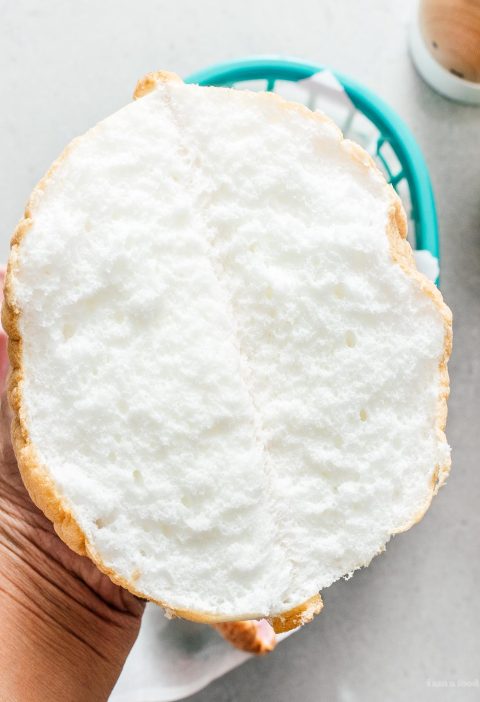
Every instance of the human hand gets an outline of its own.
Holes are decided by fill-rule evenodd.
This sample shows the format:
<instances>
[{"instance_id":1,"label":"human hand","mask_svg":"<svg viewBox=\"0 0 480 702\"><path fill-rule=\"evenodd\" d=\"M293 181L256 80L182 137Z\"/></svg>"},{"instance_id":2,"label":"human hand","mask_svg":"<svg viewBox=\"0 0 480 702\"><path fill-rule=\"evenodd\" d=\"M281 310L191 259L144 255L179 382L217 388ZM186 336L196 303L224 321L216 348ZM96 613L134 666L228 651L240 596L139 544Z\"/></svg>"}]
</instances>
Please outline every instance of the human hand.
<instances>
[{"instance_id":1,"label":"human hand","mask_svg":"<svg viewBox=\"0 0 480 702\"><path fill-rule=\"evenodd\" d=\"M117 679L126 658L138 634L144 603L124 589L113 584L90 560L71 551L57 536L51 523L32 502L22 482L10 439L11 414L4 386L8 369L7 338L0 326L0 609L4 625L0 635L0 640L11 655L11 664L3 656L3 673L0 677L0 700L4 701L65 700L93 702L106 699ZM276 639L272 628L265 620L244 622L232 622L214 625L219 633L237 648L256 654L266 654L275 647ZM0 292L5 272L0 268Z\"/></svg>"},{"instance_id":2,"label":"human hand","mask_svg":"<svg viewBox=\"0 0 480 702\"><path fill-rule=\"evenodd\" d=\"M89 559L75 554L57 536L50 522L33 504L22 482L10 439L11 416L4 388L0 401L0 643L3 657L0 666L0 699L4 702L26 702L66 700L70 702L94 702L107 699L138 633L144 606L143 602L125 590L113 584ZM6 339L2 331L0 338L0 388L4 387L7 366ZM0 271L0 284L4 275Z\"/></svg>"}]
</instances>

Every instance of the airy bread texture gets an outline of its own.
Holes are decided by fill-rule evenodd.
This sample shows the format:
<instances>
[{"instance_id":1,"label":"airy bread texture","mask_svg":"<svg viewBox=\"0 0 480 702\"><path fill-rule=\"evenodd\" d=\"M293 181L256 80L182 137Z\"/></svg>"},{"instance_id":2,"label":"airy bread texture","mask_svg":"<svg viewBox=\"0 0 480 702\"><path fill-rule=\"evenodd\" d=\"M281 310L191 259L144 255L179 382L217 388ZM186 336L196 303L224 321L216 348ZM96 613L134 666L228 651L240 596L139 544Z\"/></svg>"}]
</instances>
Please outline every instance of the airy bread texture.
<instances>
[{"instance_id":1,"label":"airy bread texture","mask_svg":"<svg viewBox=\"0 0 480 702\"><path fill-rule=\"evenodd\" d=\"M4 325L10 337L11 380L10 399L15 415L12 435L23 478L31 495L72 549L90 556L115 582L164 606L169 612L199 621L217 622L266 617L279 632L304 623L322 608L318 591L370 562L392 536L420 519L449 470L450 456L444 433L448 384L446 365L451 345L451 316L437 289L415 269L400 201L365 152L345 139L329 119L269 94L185 85L175 75L158 72L138 83L135 101L71 143L34 192L13 240L5 290Z\"/></svg>"}]
</instances>

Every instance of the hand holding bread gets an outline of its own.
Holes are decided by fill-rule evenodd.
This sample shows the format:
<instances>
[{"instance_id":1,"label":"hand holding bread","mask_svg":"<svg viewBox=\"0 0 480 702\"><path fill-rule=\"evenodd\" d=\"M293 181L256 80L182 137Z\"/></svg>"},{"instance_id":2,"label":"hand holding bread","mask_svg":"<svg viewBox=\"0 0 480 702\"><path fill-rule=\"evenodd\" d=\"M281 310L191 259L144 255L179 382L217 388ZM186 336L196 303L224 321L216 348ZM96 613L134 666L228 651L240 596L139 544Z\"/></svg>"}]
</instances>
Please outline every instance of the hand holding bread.
<instances>
[{"instance_id":1,"label":"hand holding bread","mask_svg":"<svg viewBox=\"0 0 480 702\"><path fill-rule=\"evenodd\" d=\"M449 472L450 458L444 433L448 387L447 363L451 344L451 315L436 287L415 269L400 200L364 151L344 138L328 118L269 94L185 85L170 73L148 75L137 87L136 100L72 143L37 187L12 241L3 317L9 337L14 447L27 490L63 539L77 553L86 555L115 583L162 605L169 614L210 623L266 618L280 632L305 623L321 610L320 590L370 562L392 536L418 521Z\"/></svg>"}]
</instances>

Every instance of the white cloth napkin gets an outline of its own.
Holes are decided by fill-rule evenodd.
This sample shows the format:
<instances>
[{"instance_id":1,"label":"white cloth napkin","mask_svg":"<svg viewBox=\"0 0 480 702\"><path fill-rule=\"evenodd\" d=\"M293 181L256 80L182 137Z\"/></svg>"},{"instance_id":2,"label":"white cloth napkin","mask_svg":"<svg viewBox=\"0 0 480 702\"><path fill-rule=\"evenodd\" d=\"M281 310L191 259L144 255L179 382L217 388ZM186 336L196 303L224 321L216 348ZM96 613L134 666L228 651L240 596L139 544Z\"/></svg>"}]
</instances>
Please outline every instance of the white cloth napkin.
<instances>
[{"instance_id":1,"label":"white cloth napkin","mask_svg":"<svg viewBox=\"0 0 480 702\"><path fill-rule=\"evenodd\" d=\"M139 636L128 658L122 673L110 698L111 702L168 702L186 697L203 688L211 681L247 660L249 655L235 649L224 641L216 631L207 625L197 624L177 619L168 620L158 606L149 603L146 608Z\"/></svg>"}]
</instances>

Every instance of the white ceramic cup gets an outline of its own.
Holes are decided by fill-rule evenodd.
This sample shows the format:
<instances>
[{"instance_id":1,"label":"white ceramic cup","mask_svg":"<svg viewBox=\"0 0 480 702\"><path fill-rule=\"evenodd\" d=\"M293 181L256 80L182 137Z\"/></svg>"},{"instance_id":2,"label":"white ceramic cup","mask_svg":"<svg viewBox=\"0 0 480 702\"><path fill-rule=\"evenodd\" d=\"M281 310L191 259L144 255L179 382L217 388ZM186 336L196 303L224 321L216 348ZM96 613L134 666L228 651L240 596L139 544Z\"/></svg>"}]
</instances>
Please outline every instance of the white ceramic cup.
<instances>
[{"instance_id":1,"label":"white ceramic cup","mask_svg":"<svg viewBox=\"0 0 480 702\"><path fill-rule=\"evenodd\" d=\"M415 18L410 29L410 51L417 70L427 83L444 96L457 101L480 105L480 0L420 0Z\"/></svg>"}]
</instances>

